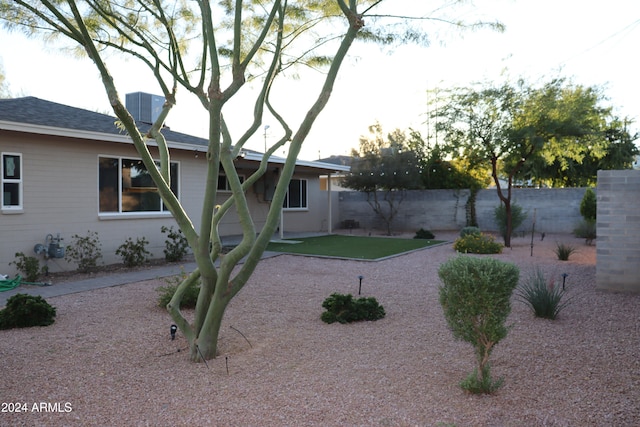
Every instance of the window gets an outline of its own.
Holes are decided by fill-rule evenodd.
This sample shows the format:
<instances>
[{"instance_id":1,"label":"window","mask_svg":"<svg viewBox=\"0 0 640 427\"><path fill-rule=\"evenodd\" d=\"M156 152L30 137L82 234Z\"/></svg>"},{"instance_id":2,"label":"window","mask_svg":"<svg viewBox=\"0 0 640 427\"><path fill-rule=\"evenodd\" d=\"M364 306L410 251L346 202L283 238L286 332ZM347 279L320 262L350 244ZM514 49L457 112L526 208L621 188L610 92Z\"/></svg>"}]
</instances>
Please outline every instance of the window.
<instances>
[{"instance_id":1,"label":"window","mask_svg":"<svg viewBox=\"0 0 640 427\"><path fill-rule=\"evenodd\" d=\"M0 177L2 192L2 209L8 210L13 209L17 210L22 209L23 190L22 179L22 155L17 153L2 153L1 158Z\"/></svg>"},{"instance_id":2,"label":"window","mask_svg":"<svg viewBox=\"0 0 640 427\"><path fill-rule=\"evenodd\" d=\"M229 182L226 176L227 175L222 175L222 174L218 176L218 181L217 190L220 191L226 191L230 192L231 190L231 186L230 188ZM239 178L241 183L245 182L244 181L244 176L240 175Z\"/></svg>"},{"instance_id":3,"label":"window","mask_svg":"<svg viewBox=\"0 0 640 427\"><path fill-rule=\"evenodd\" d=\"M283 209L308 209L307 200L307 180L299 179L291 179L285 199L283 205Z\"/></svg>"},{"instance_id":4,"label":"window","mask_svg":"<svg viewBox=\"0 0 640 427\"><path fill-rule=\"evenodd\" d=\"M143 162L139 159L118 158L110 157L99 157L99 213L106 213L162 212L167 211L159 195L158 190ZM171 188L174 194L178 195L178 163L172 162L170 166Z\"/></svg>"}]
</instances>

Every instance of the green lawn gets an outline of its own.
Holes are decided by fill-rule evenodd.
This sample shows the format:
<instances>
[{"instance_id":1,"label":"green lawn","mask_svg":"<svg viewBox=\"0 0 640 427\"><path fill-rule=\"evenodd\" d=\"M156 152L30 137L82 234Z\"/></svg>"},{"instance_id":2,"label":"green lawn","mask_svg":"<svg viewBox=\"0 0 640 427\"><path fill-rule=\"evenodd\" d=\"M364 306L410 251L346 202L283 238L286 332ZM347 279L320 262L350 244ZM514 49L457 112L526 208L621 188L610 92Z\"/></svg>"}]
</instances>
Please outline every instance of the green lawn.
<instances>
[{"instance_id":1,"label":"green lawn","mask_svg":"<svg viewBox=\"0 0 640 427\"><path fill-rule=\"evenodd\" d=\"M323 236L295 239L288 243L272 242L267 246L267 251L312 255L339 257L344 258L373 260L406 252L434 245L443 242L437 240L411 239L334 235Z\"/></svg>"}]
</instances>

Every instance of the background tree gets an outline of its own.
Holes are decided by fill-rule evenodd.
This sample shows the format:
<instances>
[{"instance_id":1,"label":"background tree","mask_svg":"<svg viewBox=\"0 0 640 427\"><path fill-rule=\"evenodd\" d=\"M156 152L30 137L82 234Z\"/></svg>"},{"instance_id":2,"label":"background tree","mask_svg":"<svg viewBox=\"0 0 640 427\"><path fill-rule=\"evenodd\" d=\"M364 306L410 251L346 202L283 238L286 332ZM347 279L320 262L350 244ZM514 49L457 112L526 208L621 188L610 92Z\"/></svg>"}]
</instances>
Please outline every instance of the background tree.
<instances>
[{"instance_id":1,"label":"background tree","mask_svg":"<svg viewBox=\"0 0 640 427\"><path fill-rule=\"evenodd\" d=\"M28 34L48 39L63 38L94 63L101 77L114 113L129 136L158 189L159 195L174 217L192 249L198 267L179 286L167 309L189 343L192 360L208 359L216 356L218 336L225 308L250 278L278 224L281 207L302 145L316 119L328 102L339 70L356 38L383 43L410 41L424 42L426 38L421 28L406 26L407 14L392 15L380 9L389 2L376 0L339 0L320 2L313 0L234 1L96 0L0 0L0 19L10 29L21 28ZM170 188L170 154L161 130L177 99L179 90L196 98L208 114L208 135L207 168L199 230ZM145 65L152 74L165 98L163 109L150 130L143 135L122 102L107 62L118 55ZM313 68L325 66L326 74L316 98L309 101L304 118L295 130L289 127L272 95L273 84L297 63ZM290 145L264 226L258 235L247 202L247 190L265 173L269 157L288 140ZM279 125L281 136L266 152L257 171L242 182L233 164L246 143L260 128L266 110ZM223 114L226 106L246 85L247 81L253 82L257 89L253 104L246 106L254 115L242 133L233 139ZM232 206L237 213L242 229L242 241L221 259L222 245L218 230L221 220ZM190 285L200 278L201 284L193 322L189 322L180 311L181 298ZM222 171L226 177L232 193L219 207L217 198L218 178ZM159 169L155 164L147 145L149 139L159 148ZM433 13L430 22L448 22L445 16ZM306 100L287 97L286 103Z\"/></svg>"},{"instance_id":2,"label":"background tree","mask_svg":"<svg viewBox=\"0 0 640 427\"><path fill-rule=\"evenodd\" d=\"M605 118L611 110L601 106L602 94L598 88L575 85L564 79L555 79L537 88L520 81L515 85L506 83L499 87L486 86L466 88L455 88L446 93L446 98L437 100L438 110L432 111L431 116L436 119L438 129L445 134L447 149L451 155L467 158L471 167L480 164L489 164L500 202L504 205L507 218L505 244L509 248L512 228L511 219L511 204L512 188L516 179L541 173L536 168L543 158L562 153L564 157L581 160L583 155L582 146L603 142Z\"/></svg>"},{"instance_id":3,"label":"background tree","mask_svg":"<svg viewBox=\"0 0 640 427\"><path fill-rule=\"evenodd\" d=\"M342 185L349 188L366 193L367 201L373 210L385 223L387 234L391 236L391 225L408 190L421 188L420 167L416 153L408 147L406 134L397 129L385 137L379 123L369 127L369 137L361 137L359 151L353 150L352 157L351 172L343 178Z\"/></svg>"},{"instance_id":4,"label":"background tree","mask_svg":"<svg viewBox=\"0 0 640 427\"><path fill-rule=\"evenodd\" d=\"M487 171L479 168L471 169L468 166L468 162L464 159L459 159L445 160L446 154L437 143L432 149L429 145L418 131L411 129L408 145L417 155L422 176L422 187L426 189L470 189L474 190L486 187L490 182L490 177Z\"/></svg>"},{"instance_id":5,"label":"background tree","mask_svg":"<svg viewBox=\"0 0 640 427\"><path fill-rule=\"evenodd\" d=\"M567 129L562 129L539 150L531 158L515 175L520 182L528 182L536 186L561 187L583 187L597 184L597 170L628 169L632 167L635 157L640 153L634 142L639 135L630 133L629 127L632 122L628 119L620 119L612 114L612 108L600 106L604 98L601 88L576 86L569 84L560 89L555 113L575 114L583 118L583 133L572 131L577 134L563 136ZM536 112L545 111L546 97L532 96L524 106L521 119L532 118L536 121L538 129L543 129L542 121L547 120L544 116L535 118Z\"/></svg>"},{"instance_id":6,"label":"background tree","mask_svg":"<svg viewBox=\"0 0 640 427\"><path fill-rule=\"evenodd\" d=\"M4 67L3 69L2 64L0 61L0 99L2 98L6 98L10 97L9 85L6 81L6 78L4 72Z\"/></svg>"}]
</instances>

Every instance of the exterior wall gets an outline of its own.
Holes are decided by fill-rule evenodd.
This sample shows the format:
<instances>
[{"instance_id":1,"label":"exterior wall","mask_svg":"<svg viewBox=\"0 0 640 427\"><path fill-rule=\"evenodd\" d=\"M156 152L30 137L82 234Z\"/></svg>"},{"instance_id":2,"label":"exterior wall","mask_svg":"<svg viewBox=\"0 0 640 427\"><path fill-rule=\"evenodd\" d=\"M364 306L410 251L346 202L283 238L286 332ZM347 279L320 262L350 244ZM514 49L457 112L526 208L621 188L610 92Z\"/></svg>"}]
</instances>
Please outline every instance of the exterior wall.
<instances>
[{"instance_id":1,"label":"exterior wall","mask_svg":"<svg viewBox=\"0 0 640 427\"><path fill-rule=\"evenodd\" d=\"M422 228L432 230L459 230L467 224L466 206L470 195L470 190L426 190L422 191L408 191L392 224L393 230L412 231ZM536 215L536 231L549 233L558 232L571 232L582 219L578 208L586 190L582 188L550 189L519 189L513 189L512 201L522 206L528 216L520 230L531 231L534 210ZM366 200L366 194L354 191L340 192L340 222L347 220L356 220L362 228L384 228L384 224L373 212ZM476 216L480 229L490 231L498 231L494 219L494 209L500 203L495 189L485 189L478 192L476 196Z\"/></svg>"},{"instance_id":2,"label":"exterior wall","mask_svg":"<svg viewBox=\"0 0 640 427\"><path fill-rule=\"evenodd\" d=\"M596 282L597 288L610 291L622 291L640 293L640 246L638 241L640 234L640 170L625 170L623 171L598 171L597 211L597 249Z\"/></svg>"},{"instance_id":3,"label":"exterior wall","mask_svg":"<svg viewBox=\"0 0 640 427\"><path fill-rule=\"evenodd\" d=\"M115 251L128 237L144 237L150 242L147 248L155 258L163 258L166 235L161 233L160 227L177 225L169 213L101 217L98 212L98 155L108 155L140 158L132 145L53 137L48 137L4 131L0 131L0 151L21 153L23 165L23 210L18 213L0 212L0 274L14 275L18 272L10 263L15 261L15 252L22 252L28 256L36 256L33 249L36 244L44 244L46 236L60 234L65 245L71 244L73 234L84 236L90 230L98 233L103 257L101 261L106 265L121 262ZM200 226L200 219L205 180L206 160L202 154L196 158L192 151L172 150L172 161L179 161L180 200L197 230ZM320 192L318 175L309 174L298 177L308 179L309 210L299 212L285 212L285 231L315 231L327 228L327 192ZM248 198L257 229L262 229L269 205L251 189ZM221 236L238 235L241 231L237 214L232 210L225 216L220 230ZM52 272L76 269L76 265L67 263L64 259L48 259L46 264ZM41 265L46 265L43 256L38 256ZM218 204L227 197L222 191Z\"/></svg>"}]
</instances>

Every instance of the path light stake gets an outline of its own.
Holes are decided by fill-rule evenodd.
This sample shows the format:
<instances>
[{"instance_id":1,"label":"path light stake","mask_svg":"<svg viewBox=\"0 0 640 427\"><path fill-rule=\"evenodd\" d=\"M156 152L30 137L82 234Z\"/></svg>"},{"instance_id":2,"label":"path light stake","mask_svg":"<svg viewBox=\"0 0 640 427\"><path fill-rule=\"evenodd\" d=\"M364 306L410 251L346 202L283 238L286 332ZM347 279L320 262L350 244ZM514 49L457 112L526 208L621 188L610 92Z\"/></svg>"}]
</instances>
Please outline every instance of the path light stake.
<instances>
[{"instance_id":1,"label":"path light stake","mask_svg":"<svg viewBox=\"0 0 640 427\"><path fill-rule=\"evenodd\" d=\"M177 329L177 325L173 324L170 327L171 340L175 340Z\"/></svg>"},{"instance_id":2,"label":"path light stake","mask_svg":"<svg viewBox=\"0 0 640 427\"><path fill-rule=\"evenodd\" d=\"M359 288L358 295L362 294L361 293L362 281L364 277L361 275L358 276L359 282Z\"/></svg>"},{"instance_id":3,"label":"path light stake","mask_svg":"<svg viewBox=\"0 0 640 427\"><path fill-rule=\"evenodd\" d=\"M563 273L562 275L563 281L562 286L563 292L565 289L565 285L566 279L568 275L567 273Z\"/></svg>"},{"instance_id":4,"label":"path light stake","mask_svg":"<svg viewBox=\"0 0 640 427\"><path fill-rule=\"evenodd\" d=\"M227 375L229 375L228 359L228 356L225 356L225 362Z\"/></svg>"}]
</instances>

